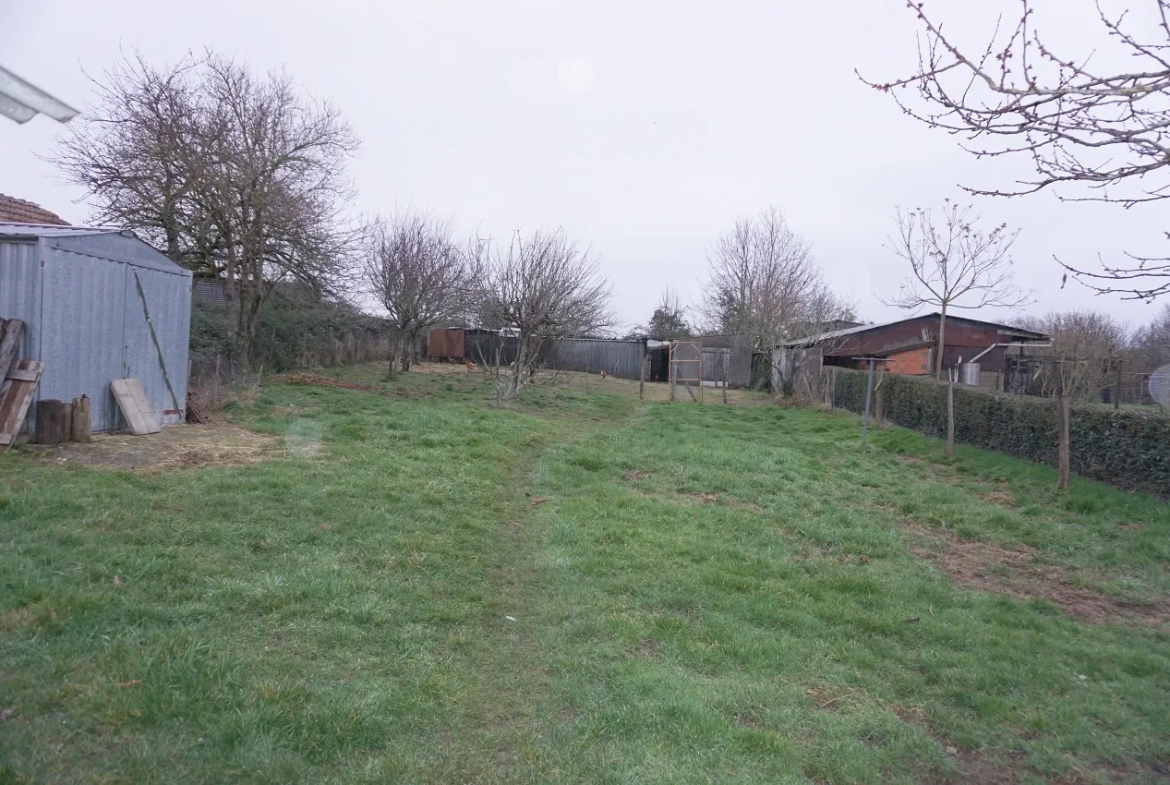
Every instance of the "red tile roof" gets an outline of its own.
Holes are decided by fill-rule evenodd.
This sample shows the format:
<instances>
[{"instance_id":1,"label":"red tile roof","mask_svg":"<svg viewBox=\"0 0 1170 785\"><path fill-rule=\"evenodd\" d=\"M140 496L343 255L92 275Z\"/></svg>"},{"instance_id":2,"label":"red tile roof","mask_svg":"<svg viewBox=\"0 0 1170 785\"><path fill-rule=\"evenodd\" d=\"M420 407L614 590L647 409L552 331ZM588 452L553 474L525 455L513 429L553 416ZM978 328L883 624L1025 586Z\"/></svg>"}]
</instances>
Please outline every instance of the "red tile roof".
<instances>
[{"instance_id":1,"label":"red tile roof","mask_svg":"<svg viewBox=\"0 0 1170 785\"><path fill-rule=\"evenodd\" d=\"M32 202L0 194L0 221L68 226L69 224L59 216L47 210Z\"/></svg>"}]
</instances>

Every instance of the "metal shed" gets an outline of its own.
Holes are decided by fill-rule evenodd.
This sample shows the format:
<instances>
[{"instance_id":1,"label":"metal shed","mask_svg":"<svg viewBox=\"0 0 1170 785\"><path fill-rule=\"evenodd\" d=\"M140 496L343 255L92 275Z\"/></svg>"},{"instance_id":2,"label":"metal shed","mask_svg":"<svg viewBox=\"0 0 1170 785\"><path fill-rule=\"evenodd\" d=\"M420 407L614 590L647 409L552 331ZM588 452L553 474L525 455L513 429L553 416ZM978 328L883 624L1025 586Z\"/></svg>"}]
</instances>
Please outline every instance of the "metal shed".
<instances>
[{"instance_id":1,"label":"metal shed","mask_svg":"<svg viewBox=\"0 0 1170 785\"><path fill-rule=\"evenodd\" d=\"M22 319L26 326L21 358L38 360L47 364L36 397L69 401L84 394L91 399L93 432L111 431L126 427L110 390L111 380L138 377L161 424L175 424L184 421L187 387L192 273L129 232L108 229L30 224L0 223L0 318ZM24 425L30 434L36 421L31 415Z\"/></svg>"}]
</instances>

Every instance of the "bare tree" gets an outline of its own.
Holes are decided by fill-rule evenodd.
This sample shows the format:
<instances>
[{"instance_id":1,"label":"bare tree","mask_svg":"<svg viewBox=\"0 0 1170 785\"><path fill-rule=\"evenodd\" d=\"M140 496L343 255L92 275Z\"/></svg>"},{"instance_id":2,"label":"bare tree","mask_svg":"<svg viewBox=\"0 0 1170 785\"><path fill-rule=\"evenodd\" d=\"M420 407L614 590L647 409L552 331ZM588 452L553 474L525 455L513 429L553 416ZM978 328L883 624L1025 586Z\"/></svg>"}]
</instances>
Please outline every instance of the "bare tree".
<instances>
[{"instance_id":1,"label":"bare tree","mask_svg":"<svg viewBox=\"0 0 1170 785\"><path fill-rule=\"evenodd\" d=\"M942 379L946 318L951 309L976 309L989 306L1018 307L1029 301L1029 295L1016 288L1012 280L1010 250L1018 234L1002 224L986 232L977 228L978 218L969 207L963 207L948 200L937 223L932 213L924 209L897 212L898 233L888 240L887 247L910 264L912 276L903 283L897 296L882 302L908 310L916 310L926 306L940 308L940 316L934 374Z\"/></svg>"},{"instance_id":2,"label":"bare tree","mask_svg":"<svg viewBox=\"0 0 1170 785\"><path fill-rule=\"evenodd\" d=\"M1150 323L1139 328L1135 331L1130 344L1130 353L1133 359L1134 370L1150 373L1170 363L1170 305L1166 305Z\"/></svg>"},{"instance_id":3,"label":"bare tree","mask_svg":"<svg viewBox=\"0 0 1170 785\"><path fill-rule=\"evenodd\" d=\"M1013 24L1001 21L986 47L967 51L924 11L921 0L908 0L907 5L920 24L918 69L910 76L890 82L865 82L883 92L891 93L905 113L923 123L963 138L963 147L978 158L1019 155L1029 157L1037 176L1007 189L967 188L971 193L1012 197L1056 187L1060 199L1111 202L1127 207L1170 198L1166 176L1170 162L1170 56L1170 0L1145 0L1144 5L1151 15L1146 25L1130 23L1128 10L1111 16L1098 4L1097 11L1101 32L1133 66L1103 71L1090 61L1110 61L1094 51L1074 55L1053 50L1035 28L1033 0L1020 0L1020 11ZM1151 300L1170 291L1170 258L1127 255L1129 261L1093 272L1065 264L1066 270L1100 293L1121 293L1125 298ZM1068 196L1061 186L1081 186Z\"/></svg>"},{"instance_id":4,"label":"bare tree","mask_svg":"<svg viewBox=\"0 0 1170 785\"><path fill-rule=\"evenodd\" d=\"M648 323L643 327L638 328L636 332L652 339L666 341L689 337L694 333L687 319L687 309L682 305L681 300L676 290L668 286L663 289L659 301Z\"/></svg>"},{"instance_id":5,"label":"bare tree","mask_svg":"<svg viewBox=\"0 0 1170 785\"><path fill-rule=\"evenodd\" d=\"M1071 407L1076 402L1086 402L1096 398L1112 383L1114 362L1126 344L1126 329L1107 315L1090 311L1051 312L1040 319L1025 319L1025 326L1052 336L1052 347L1045 349L1032 349L1032 356L1037 358L1037 370L1045 394L1059 400L1060 420L1058 459L1059 489L1067 488L1071 469Z\"/></svg>"},{"instance_id":6,"label":"bare tree","mask_svg":"<svg viewBox=\"0 0 1170 785\"><path fill-rule=\"evenodd\" d=\"M155 69L138 56L115 63L98 86L98 100L61 140L56 162L70 180L86 189L96 206L94 220L128 226L193 270L223 282L229 324L240 360L248 361L262 306L274 285L291 279L323 296L340 296L358 235L341 217L353 192L345 173L344 160L359 146L356 137L334 107L303 98L287 73L258 76L241 63L211 54Z\"/></svg>"},{"instance_id":7,"label":"bare tree","mask_svg":"<svg viewBox=\"0 0 1170 785\"><path fill-rule=\"evenodd\" d=\"M776 344L814 326L836 318L847 318L852 315L851 307L831 292L808 244L790 228L783 214L773 207L752 218L740 218L730 231L720 236L709 259L709 280L705 289L702 312L712 331L741 336L749 347L768 356Z\"/></svg>"},{"instance_id":8,"label":"bare tree","mask_svg":"<svg viewBox=\"0 0 1170 785\"><path fill-rule=\"evenodd\" d=\"M412 351L423 331L459 314L464 306L469 279L463 253L454 240L450 225L421 212L407 212L375 221L369 230L362 266L363 277L370 293L386 311L394 331L393 342L396 347L389 360L389 376L396 376L396 359L400 357L400 368L409 371Z\"/></svg>"},{"instance_id":9,"label":"bare tree","mask_svg":"<svg viewBox=\"0 0 1170 785\"><path fill-rule=\"evenodd\" d=\"M504 363L497 343L495 357L480 357L496 382L497 400L501 402L515 398L541 367L552 342L560 338L595 334L611 325L613 320L608 308L612 289L599 270L597 258L589 249L581 250L562 228L550 231L514 232L507 247L478 239L472 242L472 254L477 268L475 294L477 302L475 317L482 327L498 330L515 344L514 359Z\"/></svg>"}]
</instances>

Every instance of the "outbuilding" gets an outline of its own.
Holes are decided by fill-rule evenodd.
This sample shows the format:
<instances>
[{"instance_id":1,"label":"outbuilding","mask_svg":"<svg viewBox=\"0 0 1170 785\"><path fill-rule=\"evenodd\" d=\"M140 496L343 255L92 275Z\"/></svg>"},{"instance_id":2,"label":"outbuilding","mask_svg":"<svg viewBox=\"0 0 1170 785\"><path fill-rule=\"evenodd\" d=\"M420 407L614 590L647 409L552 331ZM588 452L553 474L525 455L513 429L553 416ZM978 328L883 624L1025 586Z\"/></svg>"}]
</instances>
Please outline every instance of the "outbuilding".
<instances>
[{"instance_id":1,"label":"outbuilding","mask_svg":"<svg viewBox=\"0 0 1170 785\"><path fill-rule=\"evenodd\" d=\"M887 360L885 368L888 372L909 375L929 375L935 367L939 349L940 313L930 313L885 323L861 325L799 338L781 344L772 352L777 389L786 384L798 386L799 377L816 378L823 366L862 368L865 363L859 357L879 357ZM1050 337L1041 333L1005 324L948 315L945 324L945 344L942 348L942 368L946 370L966 364L974 374L969 382L996 389L1003 389L1006 352L1008 348L1049 343Z\"/></svg>"},{"instance_id":2,"label":"outbuilding","mask_svg":"<svg viewBox=\"0 0 1170 785\"><path fill-rule=\"evenodd\" d=\"M0 222L0 319L19 319L26 323L20 357L45 363L36 398L68 401L86 394L91 400L93 432L120 430L126 426L109 387L113 380L137 377L160 424L183 423L186 406L192 273L128 231L56 225ZM24 430L31 436L36 422L30 411Z\"/></svg>"}]
</instances>

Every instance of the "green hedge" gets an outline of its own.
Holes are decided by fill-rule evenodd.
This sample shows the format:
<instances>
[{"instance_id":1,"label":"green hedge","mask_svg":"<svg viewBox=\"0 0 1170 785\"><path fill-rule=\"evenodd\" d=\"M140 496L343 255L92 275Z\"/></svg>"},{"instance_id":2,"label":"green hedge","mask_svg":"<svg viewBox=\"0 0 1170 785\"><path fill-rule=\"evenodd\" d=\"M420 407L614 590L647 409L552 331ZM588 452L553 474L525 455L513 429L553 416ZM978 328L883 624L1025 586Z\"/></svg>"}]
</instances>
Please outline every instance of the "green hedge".
<instances>
[{"instance_id":1,"label":"green hedge","mask_svg":"<svg viewBox=\"0 0 1170 785\"><path fill-rule=\"evenodd\" d=\"M1170 500L1170 418L1158 413L1075 406L1071 415L1071 471L1127 490L1142 491ZM955 385L955 431L956 441L1051 465L1057 465L1059 429L1059 404L1053 399L1010 395L983 389ZM885 420L936 437L946 437L946 385L929 378L884 374L875 398L875 411ZM836 373L833 395L834 406L861 413L865 406L866 372L827 367L823 373Z\"/></svg>"},{"instance_id":2,"label":"green hedge","mask_svg":"<svg viewBox=\"0 0 1170 785\"><path fill-rule=\"evenodd\" d=\"M305 367L329 366L386 359L389 355L389 330L385 320L362 313L352 306L318 302L305 302L273 295L262 309L250 362L243 362L233 356L234 345L226 325L226 312L224 306L195 299L192 308L190 349L193 365L212 365L218 357L233 368L262 367L267 371L282 372Z\"/></svg>"}]
</instances>

